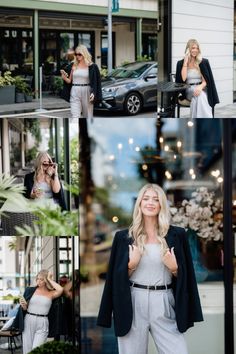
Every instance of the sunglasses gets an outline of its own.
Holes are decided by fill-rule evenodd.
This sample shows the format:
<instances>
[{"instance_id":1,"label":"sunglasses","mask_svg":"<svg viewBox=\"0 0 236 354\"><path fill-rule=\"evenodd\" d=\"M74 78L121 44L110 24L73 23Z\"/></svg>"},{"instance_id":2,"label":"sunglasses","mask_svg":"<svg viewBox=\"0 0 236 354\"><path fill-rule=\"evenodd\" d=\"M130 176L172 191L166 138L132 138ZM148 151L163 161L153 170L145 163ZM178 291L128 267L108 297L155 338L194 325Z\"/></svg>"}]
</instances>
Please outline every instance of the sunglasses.
<instances>
[{"instance_id":1,"label":"sunglasses","mask_svg":"<svg viewBox=\"0 0 236 354\"><path fill-rule=\"evenodd\" d=\"M76 56L84 56L80 53L75 53Z\"/></svg>"},{"instance_id":2,"label":"sunglasses","mask_svg":"<svg viewBox=\"0 0 236 354\"><path fill-rule=\"evenodd\" d=\"M53 163L48 163L45 162L41 164L46 167L49 166L53 165Z\"/></svg>"}]
</instances>

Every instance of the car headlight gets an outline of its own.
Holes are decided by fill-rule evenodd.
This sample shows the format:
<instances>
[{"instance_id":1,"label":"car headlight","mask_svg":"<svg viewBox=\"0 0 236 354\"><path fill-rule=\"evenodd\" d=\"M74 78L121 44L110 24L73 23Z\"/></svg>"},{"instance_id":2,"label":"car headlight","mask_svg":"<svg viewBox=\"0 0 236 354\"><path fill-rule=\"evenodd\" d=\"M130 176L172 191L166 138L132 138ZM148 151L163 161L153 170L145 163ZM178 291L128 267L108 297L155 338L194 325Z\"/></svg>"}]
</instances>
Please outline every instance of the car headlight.
<instances>
[{"instance_id":1,"label":"car headlight","mask_svg":"<svg viewBox=\"0 0 236 354\"><path fill-rule=\"evenodd\" d=\"M110 87L106 87L102 88L102 92L107 93L113 93L124 87L124 85L119 85L121 86Z\"/></svg>"}]
</instances>

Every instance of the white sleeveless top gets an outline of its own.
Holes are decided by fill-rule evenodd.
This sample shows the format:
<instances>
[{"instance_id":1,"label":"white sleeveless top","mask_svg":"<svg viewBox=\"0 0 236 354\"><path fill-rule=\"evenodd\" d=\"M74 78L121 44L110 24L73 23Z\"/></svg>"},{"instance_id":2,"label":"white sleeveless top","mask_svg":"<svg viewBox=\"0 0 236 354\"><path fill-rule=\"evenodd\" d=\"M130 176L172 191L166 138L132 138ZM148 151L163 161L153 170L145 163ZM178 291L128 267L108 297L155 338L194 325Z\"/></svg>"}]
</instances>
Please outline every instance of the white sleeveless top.
<instances>
[{"instance_id":1,"label":"white sleeveless top","mask_svg":"<svg viewBox=\"0 0 236 354\"><path fill-rule=\"evenodd\" d=\"M136 283L144 285L166 285L171 283L172 275L168 268L164 264L162 260L161 250L161 246L158 242L157 244L146 244L144 253L142 256L137 268L130 276L130 280Z\"/></svg>"}]
</instances>

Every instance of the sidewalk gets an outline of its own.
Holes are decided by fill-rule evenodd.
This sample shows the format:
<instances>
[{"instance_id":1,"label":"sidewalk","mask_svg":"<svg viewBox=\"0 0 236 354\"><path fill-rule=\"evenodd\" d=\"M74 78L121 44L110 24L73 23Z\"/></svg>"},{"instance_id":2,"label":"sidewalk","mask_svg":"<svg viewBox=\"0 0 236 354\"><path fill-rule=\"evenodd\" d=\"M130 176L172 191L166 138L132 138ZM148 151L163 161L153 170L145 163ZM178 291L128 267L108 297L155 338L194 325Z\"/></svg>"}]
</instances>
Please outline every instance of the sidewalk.
<instances>
[{"instance_id":1,"label":"sidewalk","mask_svg":"<svg viewBox=\"0 0 236 354\"><path fill-rule=\"evenodd\" d=\"M34 112L38 109L40 108L40 101L35 99L31 102L17 103L9 105L0 105L0 118L4 118L8 116L12 116L16 115L23 118L25 117L29 117L33 118L34 116L36 117L40 116L36 113L32 115L28 114ZM64 100L59 97L53 96L45 96L42 100L42 108L48 110L58 110L65 109L65 112L69 112L70 104L68 103Z\"/></svg>"},{"instance_id":2,"label":"sidewalk","mask_svg":"<svg viewBox=\"0 0 236 354\"><path fill-rule=\"evenodd\" d=\"M13 116L25 118L27 117L32 118L40 118L46 115L42 113L37 113L36 110L40 108L39 100L33 100L33 102L18 103L10 105L0 105L0 118L15 117ZM49 111L46 112L47 117L51 116L53 117L57 115L56 113L58 112L58 116L66 118L70 118L70 104L59 97L53 96L45 96L42 100L42 108ZM216 104L215 111L215 118L236 118L236 103L220 107ZM189 108L181 108L181 118L189 118ZM107 113L103 115L107 117Z\"/></svg>"}]
</instances>

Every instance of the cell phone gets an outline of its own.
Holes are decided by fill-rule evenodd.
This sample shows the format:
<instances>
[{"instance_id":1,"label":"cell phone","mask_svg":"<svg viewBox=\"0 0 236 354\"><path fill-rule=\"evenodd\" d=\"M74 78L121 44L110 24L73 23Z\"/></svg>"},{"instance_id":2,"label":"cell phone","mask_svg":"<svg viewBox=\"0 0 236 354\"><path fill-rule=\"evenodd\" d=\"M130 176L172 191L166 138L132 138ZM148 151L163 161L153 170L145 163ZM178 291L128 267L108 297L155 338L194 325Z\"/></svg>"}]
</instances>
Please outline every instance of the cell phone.
<instances>
[{"instance_id":1,"label":"cell phone","mask_svg":"<svg viewBox=\"0 0 236 354\"><path fill-rule=\"evenodd\" d=\"M60 73L66 75L64 76L68 77L68 75L65 70L61 69L63 70L60 70Z\"/></svg>"}]
</instances>

